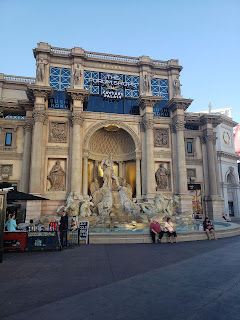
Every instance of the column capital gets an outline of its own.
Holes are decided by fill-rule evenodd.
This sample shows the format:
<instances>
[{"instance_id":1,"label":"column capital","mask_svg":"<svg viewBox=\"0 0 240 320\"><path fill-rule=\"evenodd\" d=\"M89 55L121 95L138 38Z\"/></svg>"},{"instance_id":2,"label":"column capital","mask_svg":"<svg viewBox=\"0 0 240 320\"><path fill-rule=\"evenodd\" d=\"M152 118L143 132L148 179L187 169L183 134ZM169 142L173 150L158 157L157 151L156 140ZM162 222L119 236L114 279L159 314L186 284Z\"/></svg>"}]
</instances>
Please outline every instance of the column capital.
<instances>
[{"instance_id":1,"label":"column capital","mask_svg":"<svg viewBox=\"0 0 240 320\"><path fill-rule=\"evenodd\" d=\"M53 91L54 93L53 87L47 86L43 86L34 84L30 84L29 86L28 84L27 95L30 101L34 101L34 99L38 97L43 98L46 100L51 97L53 96Z\"/></svg>"},{"instance_id":2,"label":"column capital","mask_svg":"<svg viewBox=\"0 0 240 320\"><path fill-rule=\"evenodd\" d=\"M67 88L65 89L66 93L66 96L72 99L73 100L78 100L82 102L84 102L88 100L90 93L90 91L89 90L79 89L71 88Z\"/></svg>"},{"instance_id":3,"label":"column capital","mask_svg":"<svg viewBox=\"0 0 240 320\"><path fill-rule=\"evenodd\" d=\"M136 151L136 160L141 160L142 156L142 152L138 151Z\"/></svg>"},{"instance_id":4,"label":"column capital","mask_svg":"<svg viewBox=\"0 0 240 320\"><path fill-rule=\"evenodd\" d=\"M45 124L46 124L47 119L48 121L48 116L45 111L39 110L34 110L32 116L34 120L34 122L41 122Z\"/></svg>"},{"instance_id":5,"label":"column capital","mask_svg":"<svg viewBox=\"0 0 240 320\"><path fill-rule=\"evenodd\" d=\"M88 159L89 157L89 150L85 149L83 151L83 157L84 159Z\"/></svg>"},{"instance_id":6,"label":"column capital","mask_svg":"<svg viewBox=\"0 0 240 320\"><path fill-rule=\"evenodd\" d=\"M153 115L152 113L148 114L150 113L145 113L142 118L141 129L142 131L146 131L148 129L153 129L154 125Z\"/></svg>"},{"instance_id":7,"label":"column capital","mask_svg":"<svg viewBox=\"0 0 240 320\"><path fill-rule=\"evenodd\" d=\"M207 129L209 130L205 130L203 131L202 142L205 143L206 143L210 141L213 143L216 143L216 134L212 131L214 130Z\"/></svg>"},{"instance_id":8,"label":"column capital","mask_svg":"<svg viewBox=\"0 0 240 320\"><path fill-rule=\"evenodd\" d=\"M158 102L161 101L162 97L145 96L140 96L137 100L136 102L140 107L143 111L144 110L148 107L152 107L151 108L155 107Z\"/></svg>"},{"instance_id":9,"label":"column capital","mask_svg":"<svg viewBox=\"0 0 240 320\"><path fill-rule=\"evenodd\" d=\"M26 122L23 127L24 134L26 134L26 132L31 132L33 127L33 122L34 121L30 120Z\"/></svg>"},{"instance_id":10,"label":"column capital","mask_svg":"<svg viewBox=\"0 0 240 320\"><path fill-rule=\"evenodd\" d=\"M216 128L222 121L220 120L220 116L215 114L216 115L207 114L200 116L200 121L202 126L206 125L211 124L213 128Z\"/></svg>"},{"instance_id":11,"label":"column capital","mask_svg":"<svg viewBox=\"0 0 240 320\"><path fill-rule=\"evenodd\" d=\"M178 131L183 131L185 126L184 115L175 115L172 120L171 131L172 132L176 133Z\"/></svg>"},{"instance_id":12,"label":"column capital","mask_svg":"<svg viewBox=\"0 0 240 320\"><path fill-rule=\"evenodd\" d=\"M166 107L168 107L170 111L174 112L174 111L178 110L182 110L186 111L188 107L189 107L193 100L191 99L177 98L173 98L167 103Z\"/></svg>"},{"instance_id":13,"label":"column capital","mask_svg":"<svg viewBox=\"0 0 240 320\"><path fill-rule=\"evenodd\" d=\"M80 125L82 128L83 124L83 120L84 121L82 117L81 112L73 112L69 119L70 119L70 124L71 126L76 125Z\"/></svg>"}]
</instances>

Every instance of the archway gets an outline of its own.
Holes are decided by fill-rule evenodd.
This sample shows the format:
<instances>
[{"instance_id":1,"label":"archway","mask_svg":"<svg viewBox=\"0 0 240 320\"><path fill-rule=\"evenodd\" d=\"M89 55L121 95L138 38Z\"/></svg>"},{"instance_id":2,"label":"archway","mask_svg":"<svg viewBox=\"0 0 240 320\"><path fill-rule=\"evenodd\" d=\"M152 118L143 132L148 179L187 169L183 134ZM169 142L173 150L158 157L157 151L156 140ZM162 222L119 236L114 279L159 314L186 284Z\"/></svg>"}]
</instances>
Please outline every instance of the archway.
<instances>
[{"instance_id":1,"label":"archway","mask_svg":"<svg viewBox=\"0 0 240 320\"><path fill-rule=\"evenodd\" d=\"M88 155L88 193L90 192L89 187L96 178L101 186L102 180L102 172L100 164L102 160L107 158L109 154L112 154L113 164L115 174L132 186L133 196L141 194L140 175L140 159L139 155L140 145L140 141L136 133L129 127L125 124L118 122L111 123L107 121L105 121L90 127L85 136L83 148ZM136 181L138 181L138 188L136 185Z\"/></svg>"}]
</instances>

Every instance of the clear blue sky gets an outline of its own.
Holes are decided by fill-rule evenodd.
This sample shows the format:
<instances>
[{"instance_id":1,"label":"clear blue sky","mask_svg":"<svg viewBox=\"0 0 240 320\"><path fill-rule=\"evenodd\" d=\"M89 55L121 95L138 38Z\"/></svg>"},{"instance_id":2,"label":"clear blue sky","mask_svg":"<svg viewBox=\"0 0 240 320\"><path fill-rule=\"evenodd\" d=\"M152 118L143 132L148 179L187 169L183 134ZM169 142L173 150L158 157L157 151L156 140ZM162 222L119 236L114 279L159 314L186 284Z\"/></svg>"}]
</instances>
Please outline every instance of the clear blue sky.
<instances>
[{"instance_id":1,"label":"clear blue sky","mask_svg":"<svg viewBox=\"0 0 240 320\"><path fill-rule=\"evenodd\" d=\"M199 1L189 0L153 0L143 1L139 0L103 1L95 0L87 1L73 0L69 1L55 0L42 1L24 0L0 0L1 33L0 48L0 72L7 74L26 76L35 76L35 63L32 51L40 41L47 42L53 46L69 48L78 46L88 51L93 51L134 56L148 55L154 59L166 60L178 58L183 68L180 79L182 84L182 93L185 98L191 98L195 100L188 110L192 112L207 110L210 101L213 108L232 108L233 120L240 123L240 79L240 0L203 0Z\"/></svg>"}]
</instances>

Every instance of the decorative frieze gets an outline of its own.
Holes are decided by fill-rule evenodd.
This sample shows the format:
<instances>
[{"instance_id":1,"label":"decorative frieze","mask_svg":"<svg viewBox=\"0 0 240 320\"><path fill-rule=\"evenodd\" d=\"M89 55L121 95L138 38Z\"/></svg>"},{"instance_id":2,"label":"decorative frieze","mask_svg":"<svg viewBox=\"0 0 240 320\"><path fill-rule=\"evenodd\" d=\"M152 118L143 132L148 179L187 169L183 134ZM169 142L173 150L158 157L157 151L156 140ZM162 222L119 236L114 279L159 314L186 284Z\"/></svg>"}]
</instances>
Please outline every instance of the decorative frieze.
<instances>
[{"instance_id":1,"label":"decorative frieze","mask_svg":"<svg viewBox=\"0 0 240 320\"><path fill-rule=\"evenodd\" d=\"M155 128L154 131L154 147L162 147L169 148L169 131L170 130L166 129Z\"/></svg>"},{"instance_id":2,"label":"decorative frieze","mask_svg":"<svg viewBox=\"0 0 240 320\"><path fill-rule=\"evenodd\" d=\"M2 181L7 182L10 175L11 177L13 173L13 165L11 164L3 164L1 165L0 166L0 170Z\"/></svg>"},{"instance_id":3,"label":"decorative frieze","mask_svg":"<svg viewBox=\"0 0 240 320\"><path fill-rule=\"evenodd\" d=\"M76 112L72 113L72 114L70 118L70 125L72 125L70 126L77 125L83 126L83 120L82 116L80 112Z\"/></svg>"},{"instance_id":4,"label":"decorative frieze","mask_svg":"<svg viewBox=\"0 0 240 320\"><path fill-rule=\"evenodd\" d=\"M196 169L194 168L190 169L187 169L187 178L196 178Z\"/></svg>"},{"instance_id":5,"label":"decorative frieze","mask_svg":"<svg viewBox=\"0 0 240 320\"><path fill-rule=\"evenodd\" d=\"M186 157L186 164L189 165L200 165L204 164L202 163L202 159L198 159L194 157L190 158L191 157Z\"/></svg>"},{"instance_id":6,"label":"decorative frieze","mask_svg":"<svg viewBox=\"0 0 240 320\"><path fill-rule=\"evenodd\" d=\"M51 121L49 127L49 142L66 143L67 141L67 122L59 122Z\"/></svg>"}]
</instances>

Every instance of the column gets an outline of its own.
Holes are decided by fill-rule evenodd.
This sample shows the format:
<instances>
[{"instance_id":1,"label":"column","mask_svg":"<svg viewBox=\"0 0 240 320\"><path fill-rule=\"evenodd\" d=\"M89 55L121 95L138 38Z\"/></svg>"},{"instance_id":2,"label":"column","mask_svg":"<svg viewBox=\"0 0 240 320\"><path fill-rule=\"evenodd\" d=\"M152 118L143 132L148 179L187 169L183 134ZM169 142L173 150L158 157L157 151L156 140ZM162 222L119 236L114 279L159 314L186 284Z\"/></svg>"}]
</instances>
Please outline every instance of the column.
<instances>
[{"instance_id":1,"label":"column","mask_svg":"<svg viewBox=\"0 0 240 320\"><path fill-rule=\"evenodd\" d=\"M32 154L30 176L30 193L40 194L42 189L41 187L42 161L42 151L43 145L42 147L43 129L43 124L47 119L47 115L45 111L41 111L39 110L33 112L34 124L33 132L32 149Z\"/></svg>"},{"instance_id":2,"label":"column","mask_svg":"<svg viewBox=\"0 0 240 320\"><path fill-rule=\"evenodd\" d=\"M209 131L205 131L204 134L204 139L206 144L207 150L208 170L209 175L208 179L209 183L209 195L216 195L218 194L217 189L216 168L216 166L215 162L216 158L215 158L213 142L214 138L213 132Z\"/></svg>"},{"instance_id":3,"label":"column","mask_svg":"<svg viewBox=\"0 0 240 320\"><path fill-rule=\"evenodd\" d=\"M83 108L83 102L87 100L90 94L90 91L81 89L77 89L67 88L66 91L66 95L72 99L72 104L71 106L72 110L72 114L70 118L70 123L72 126L72 132L71 155L71 166L70 170L71 178L71 184L70 182L71 190L69 191L75 191L79 196L82 192L82 142L83 144L82 137L82 133L81 135L83 124L82 112Z\"/></svg>"},{"instance_id":4,"label":"column","mask_svg":"<svg viewBox=\"0 0 240 320\"><path fill-rule=\"evenodd\" d=\"M88 192L88 152L84 152L83 159L83 196L87 196Z\"/></svg>"},{"instance_id":5,"label":"column","mask_svg":"<svg viewBox=\"0 0 240 320\"><path fill-rule=\"evenodd\" d=\"M122 178L123 178L123 163L121 160L119 163L119 177Z\"/></svg>"},{"instance_id":6,"label":"column","mask_svg":"<svg viewBox=\"0 0 240 320\"><path fill-rule=\"evenodd\" d=\"M30 174L31 154L32 134L32 121L28 119L27 120L27 121L23 128L24 132L24 144L23 151L22 168L21 187L21 191L27 193L29 192L29 184Z\"/></svg>"},{"instance_id":7,"label":"column","mask_svg":"<svg viewBox=\"0 0 240 320\"><path fill-rule=\"evenodd\" d=\"M77 194L80 195L81 191L82 179L82 166L81 161L82 163L82 159L81 152L82 154L81 145L81 128L83 125L83 120L80 112L73 112L70 118L70 123L72 126L72 134L71 155L71 169L70 167L71 173L71 190L69 191L73 191Z\"/></svg>"},{"instance_id":8,"label":"column","mask_svg":"<svg viewBox=\"0 0 240 320\"><path fill-rule=\"evenodd\" d=\"M188 196L187 179L186 160L185 151L184 128L185 121L184 120L184 113L190 105L192 101L191 99L185 99L181 97L177 97L172 99L168 102L167 106L171 112L172 124L171 128L174 142L173 146L174 148L173 152L174 158L172 159L173 163L174 172L173 172L175 184L173 188L174 192L179 196L179 203L178 212L183 213L187 212L192 213L192 200L190 196Z\"/></svg>"},{"instance_id":9,"label":"column","mask_svg":"<svg viewBox=\"0 0 240 320\"><path fill-rule=\"evenodd\" d=\"M141 129L143 133L144 142L142 146L142 153L144 153L144 157L145 161L144 160L145 167L141 169L145 171L145 181L142 183L145 184L145 191L144 198L148 200L153 199L155 195L155 179L154 156L154 144L153 129L154 125L153 118L153 108L161 99L161 97L144 96L140 96L136 103L140 106L140 114L142 117ZM136 165L137 167L137 162Z\"/></svg>"},{"instance_id":10,"label":"column","mask_svg":"<svg viewBox=\"0 0 240 320\"><path fill-rule=\"evenodd\" d=\"M136 158L136 199L139 200L141 199L141 180L140 163L140 155L137 155Z\"/></svg>"},{"instance_id":11,"label":"column","mask_svg":"<svg viewBox=\"0 0 240 320\"><path fill-rule=\"evenodd\" d=\"M52 96L53 92L53 88L47 86L31 84L32 85L28 85L28 97L32 100L34 100L34 107L32 116L34 121L33 131L31 160L30 175L30 187L29 189L30 193L41 194L43 188L41 179L42 171L42 159L43 137L43 125L47 122L48 118L45 108L45 104L48 98Z\"/></svg>"}]
</instances>

